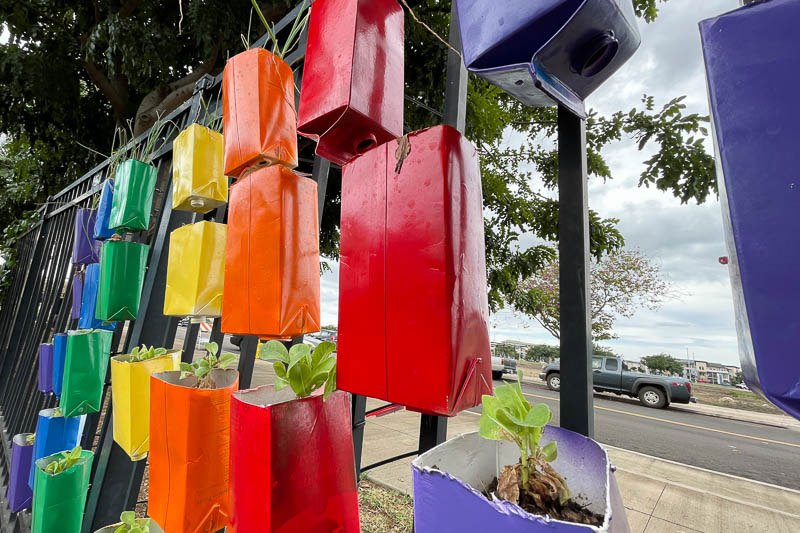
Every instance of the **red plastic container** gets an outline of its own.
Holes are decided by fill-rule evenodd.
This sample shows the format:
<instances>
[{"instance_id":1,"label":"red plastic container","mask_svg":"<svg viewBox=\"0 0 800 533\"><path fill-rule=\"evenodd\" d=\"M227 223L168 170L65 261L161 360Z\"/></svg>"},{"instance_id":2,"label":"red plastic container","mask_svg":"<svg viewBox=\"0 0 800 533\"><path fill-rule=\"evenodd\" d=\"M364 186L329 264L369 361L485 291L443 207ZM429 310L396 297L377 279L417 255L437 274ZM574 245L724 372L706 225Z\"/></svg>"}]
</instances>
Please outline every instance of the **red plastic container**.
<instances>
[{"instance_id":1,"label":"red plastic container","mask_svg":"<svg viewBox=\"0 0 800 533\"><path fill-rule=\"evenodd\" d=\"M345 164L360 154L403 134L404 74L404 14L396 0L316 0L312 7L298 116L298 134L318 140L317 154L339 164Z\"/></svg>"},{"instance_id":2,"label":"red plastic container","mask_svg":"<svg viewBox=\"0 0 800 533\"><path fill-rule=\"evenodd\" d=\"M487 324L488 312L481 179L476 149L452 127L440 126L409 134L410 153L396 174L398 141L393 141L368 152L344 167L342 180L340 285L338 347L338 386L342 390L391 401L425 413L450 416L480 403L482 394L492 394L491 359Z\"/></svg>"},{"instance_id":3,"label":"red plastic container","mask_svg":"<svg viewBox=\"0 0 800 533\"><path fill-rule=\"evenodd\" d=\"M349 395L341 391L334 392L324 403L321 394L296 400L290 388L277 392L269 385L254 389L235 392L231 400L230 484L229 490L231 519L227 531L239 533L356 533L360 530L351 427Z\"/></svg>"}]
</instances>

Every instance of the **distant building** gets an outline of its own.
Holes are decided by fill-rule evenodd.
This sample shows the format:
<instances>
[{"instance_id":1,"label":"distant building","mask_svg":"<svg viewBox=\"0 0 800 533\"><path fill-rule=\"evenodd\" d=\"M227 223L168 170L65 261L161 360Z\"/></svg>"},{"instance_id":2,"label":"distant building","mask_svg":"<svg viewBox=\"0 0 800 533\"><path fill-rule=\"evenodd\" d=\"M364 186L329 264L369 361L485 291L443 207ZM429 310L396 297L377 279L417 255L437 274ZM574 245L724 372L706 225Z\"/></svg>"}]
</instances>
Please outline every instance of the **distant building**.
<instances>
[{"instance_id":1,"label":"distant building","mask_svg":"<svg viewBox=\"0 0 800 533\"><path fill-rule=\"evenodd\" d=\"M500 342L494 341L490 341L490 346L492 355L496 355L496 346L501 345L507 346L513 349L518 359L524 357L530 347L534 346L535 344L512 340L507 340Z\"/></svg>"},{"instance_id":2,"label":"distant building","mask_svg":"<svg viewBox=\"0 0 800 533\"><path fill-rule=\"evenodd\" d=\"M706 382L720 385L727 384L731 384L733 378L739 371L738 367L700 360L680 359L676 359L684 366L683 377L695 381Z\"/></svg>"}]
</instances>

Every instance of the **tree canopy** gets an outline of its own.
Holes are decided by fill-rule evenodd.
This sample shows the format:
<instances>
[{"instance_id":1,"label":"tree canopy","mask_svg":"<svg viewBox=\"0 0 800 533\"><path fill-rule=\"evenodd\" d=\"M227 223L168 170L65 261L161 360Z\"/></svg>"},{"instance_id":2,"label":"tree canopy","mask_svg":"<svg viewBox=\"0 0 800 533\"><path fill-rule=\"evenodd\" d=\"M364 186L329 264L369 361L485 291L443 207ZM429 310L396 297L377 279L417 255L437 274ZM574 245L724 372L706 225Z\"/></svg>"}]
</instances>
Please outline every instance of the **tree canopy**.
<instances>
[{"instance_id":1,"label":"tree canopy","mask_svg":"<svg viewBox=\"0 0 800 533\"><path fill-rule=\"evenodd\" d=\"M647 366L650 371L655 371L661 373L667 373L680 376L683 374L683 365L669 354L661 353L663 354L654 355L641 358L641 362Z\"/></svg>"}]
</instances>

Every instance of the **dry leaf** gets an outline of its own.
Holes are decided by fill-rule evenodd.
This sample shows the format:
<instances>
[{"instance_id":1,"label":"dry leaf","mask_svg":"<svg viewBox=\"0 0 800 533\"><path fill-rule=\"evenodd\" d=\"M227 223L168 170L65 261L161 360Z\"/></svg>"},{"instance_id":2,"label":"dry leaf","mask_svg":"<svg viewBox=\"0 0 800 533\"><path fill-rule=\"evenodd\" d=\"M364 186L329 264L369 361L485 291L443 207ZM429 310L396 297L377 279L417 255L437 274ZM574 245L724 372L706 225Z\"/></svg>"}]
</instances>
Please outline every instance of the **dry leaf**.
<instances>
[{"instance_id":1,"label":"dry leaf","mask_svg":"<svg viewBox=\"0 0 800 533\"><path fill-rule=\"evenodd\" d=\"M502 499L506 500L515 504L519 504L519 476L518 469L514 466L504 466L503 470L498 478L498 483L496 491L497 495Z\"/></svg>"},{"instance_id":2,"label":"dry leaf","mask_svg":"<svg viewBox=\"0 0 800 533\"><path fill-rule=\"evenodd\" d=\"M397 139L398 143L398 146L396 150L395 155L397 162L395 169L395 173L400 173L405 159L410 155L411 150L411 146L407 135L405 135Z\"/></svg>"}]
</instances>

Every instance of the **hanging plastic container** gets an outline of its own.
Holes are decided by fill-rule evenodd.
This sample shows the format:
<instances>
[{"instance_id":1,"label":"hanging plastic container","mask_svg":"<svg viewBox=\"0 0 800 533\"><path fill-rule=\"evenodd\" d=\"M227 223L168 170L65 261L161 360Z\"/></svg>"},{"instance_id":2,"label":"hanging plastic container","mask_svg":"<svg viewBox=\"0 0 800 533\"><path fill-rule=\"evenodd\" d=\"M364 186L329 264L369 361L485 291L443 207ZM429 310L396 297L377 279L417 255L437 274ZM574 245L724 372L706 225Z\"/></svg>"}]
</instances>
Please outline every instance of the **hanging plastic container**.
<instances>
[{"instance_id":1,"label":"hanging plastic container","mask_svg":"<svg viewBox=\"0 0 800 533\"><path fill-rule=\"evenodd\" d=\"M109 228L118 232L127 232L148 230L155 186L157 179L157 171L155 167L137 160L129 159L120 164L116 171L115 187L109 223Z\"/></svg>"},{"instance_id":2,"label":"hanging plastic container","mask_svg":"<svg viewBox=\"0 0 800 533\"><path fill-rule=\"evenodd\" d=\"M317 154L341 165L376 146L403 135L404 57L404 13L397 0L316 0L311 13L298 116L298 130L300 134L318 141Z\"/></svg>"},{"instance_id":3,"label":"hanging plastic container","mask_svg":"<svg viewBox=\"0 0 800 533\"><path fill-rule=\"evenodd\" d=\"M258 165L280 164L292 168L297 167L297 117L295 109L295 95L293 71L288 64L263 48L257 47L236 55L227 61L223 74L224 171L227 176L240 177L246 169Z\"/></svg>"},{"instance_id":4,"label":"hanging plastic container","mask_svg":"<svg viewBox=\"0 0 800 533\"><path fill-rule=\"evenodd\" d=\"M560 104L585 118L584 99L601 85L633 55L641 43L631 0L505 0L501 2L484 0L455 0L457 9L465 64L469 70L510 94L526 105L538 107Z\"/></svg>"},{"instance_id":5,"label":"hanging plastic container","mask_svg":"<svg viewBox=\"0 0 800 533\"><path fill-rule=\"evenodd\" d=\"M179 371L154 374L151 379L150 406L150 438L148 512L153 520L167 532L213 532L227 526L229 521L228 504L230 420L230 396L238 387L238 372L232 369L224 370L213 370L211 375L216 389L195 389L196 380L193 375L181 380Z\"/></svg>"},{"instance_id":6,"label":"hanging plastic container","mask_svg":"<svg viewBox=\"0 0 800 533\"><path fill-rule=\"evenodd\" d=\"M52 374L53 386L53 393L57 396L61 396L66 355L67 335L66 333L58 333L54 335L53 342L53 370Z\"/></svg>"},{"instance_id":7,"label":"hanging plastic container","mask_svg":"<svg viewBox=\"0 0 800 533\"><path fill-rule=\"evenodd\" d=\"M800 248L797 244L800 233L800 183L797 170L797 126L800 121L800 109L797 105L798 66L797 51L800 44L797 23L800 18L800 3L793 0L772 0L753 4L700 23L711 108L720 196L728 254L740 358L745 381L750 388L760 392L771 402L794 417L800 419L800 357L800 286L797 282Z\"/></svg>"},{"instance_id":8,"label":"hanging plastic container","mask_svg":"<svg viewBox=\"0 0 800 533\"><path fill-rule=\"evenodd\" d=\"M93 237L95 240L102 241L112 237L115 233L109 226L110 221L114 190L114 180L111 178L107 178L104 183L102 189L93 232Z\"/></svg>"},{"instance_id":9,"label":"hanging plastic container","mask_svg":"<svg viewBox=\"0 0 800 533\"><path fill-rule=\"evenodd\" d=\"M164 314L175 316L210 317L220 317L222 312L227 226L223 224L205 221L187 225L173 231L170 236L169 255L164 303Z\"/></svg>"},{"instance_id":10,"label":"hanging plastic container","mask_svg":"<svg viewBox=\"0 0 800 533\"><path fill-rule=\"evenodd\" d=\"M103 386L105 382L113 333L105 330L78 330L68 332L66 356L60 406L65 416L70 417L97 412L101 409Z\"/></svg>"},{"instance_id":11,"label":"hanging plastic container","mask_svg":"<svg viewBox=\"0 0 800 533\"><path fill-rule=\"evenodd\" d=\"M115 321L135 320L138 313L143 283L146 272L149 246L144 244L124 241L106 241L102 247L95 317L106 322Z\"/></svg>"},{"instance_id":12,"label":"hanging plastic container","mask_svg":"<svg viewBox=\"0 0 800 533\"><path fill-rule=\"evenodd\" d=\"M91 209L78 209L76 213L74 225L74 234L72 260L73 264L90 264L98 262L101 243L93 238L93 230L95 225L96 215L96 211Z\"/></svg>"},{"instance_id":13,"label":"hanging plastic container","mask_svg":"<svg viewBox=\"0 0 800 533\"><path fill-rule=\"evenodd\" d=\"M337 385L343 390L396 403L423 412L447 416L480 404L482 394L492 394L491 359L487 324L488 306L481 185L477 150L453 128L440 126L409 134L410 154L399 164L395 157L399 141L393 141L361 156L342 169L341 242ZM408 332L425 339L424 364L409 355Z\"/></svg>"},{"instance_id":14,"label":"hanging plastic container","mask_svg":"<svg viewBox=\"0 0 800 533\"><path fill-rule=\"evenodd\" d=\"M87 266L83 283L83 293L82 298L81 311L78 323L78 328L87 330L94 329L102 329L112 331L115 329L115 324L104 324L102 320L95 318L97 302L100 270L100 265L96 263Z\"/></svg>"},{"instance_id":15,"label":"hanging plastic container","mask_svg":"<svg viewBox=\"0 0 800 533\"><path fill-rule=\"evenodd\" d=\"M260 168L232 185L229 204L222 319L221 330L226 333L258 336L265 339L287 339L320 330L320 288L317 186L313 180L300 176L280 165Z\"/></svg>"},{"instance_id":16,"label":"hanging plastic container","mask_svg":"<svg viewBox=\"0 0 800 533\"><path fill-rule=\"evenodd\" d=\"M605 518L601 527L578 524L530 514L515 504L505 501L489 501L481 492L493 482L504 466L520 461L519 449L513 442L482 439L477 432L461 435L438 446L418 457L412 464L414 499L414 520L416 533L440 533L446 531L500 531L504 533L613 532L626 533L630 531L624 507L611 465L605 451L594 441L582 435L556 427L546 426L542 438L543 443L557 441L559 457L551 464L567 483L571 493L580 505Z\"/></svg>"},{"instance_id":17,"label":"hanging plastic container","mask_svg":"<svg viewBox=\"0 0 800 533\"><path fill-rule=\"evenodd\" d=\"M39 459L35 462L36 472L36 477L33 502L31 533L80 532L81 528L90 478L91 467L94 456L93 452L86 450L81 450L81 457L78 462L66 470L54 475L48 474L44 470L47 465L62 458L60 453Z\"/></svg>"},{"instance_id":18,"label":"hanging plastic container","mask_svg":"<svg viewBox=\"0 0 800 533\"><path fill-rule=\"evenodd\" d=\"M29 471L28 483L30 488L34 489L35 469L35 461L40 458L63 451L72 449L79 444L82 435L86 417L82 416L70 418L66 418L60 415L56 416L56 409L45 409L39 411L36 428L31 467Z\"/></svg>"},{"instance_id":19,"label":"hanging plastic container","mask_svg":"<svg viewBox=\"0 0 800 533\"><path fill-rule=\"evenodd\" d=\"M6 496L8 507L10 512L15 513L25 509L30 508L32 500L32 489L28 484L28 480L31 469L33 453L33 442L27 442L32 433L25 433L15 435L12 440L10 471Z\"/></svg>"},{"instance_id":20,"label":"hanging plastic container","mask_svg":"<svg viewBox=\"0 0 800 533\"><path fill-rule=\"evenodd\" d=\"M324 403L321 389L312 397L296 399L290 387L276 393L272 384L250 390L234 392L231 404L230 491L231 523L228 532L323 533L333 532L356 533L360 531L349 396L341 391L334 392Z\"/></svg>"},{"instance_id":21,"label":"hanging plastic container","mask_svg":"<svg viewBox=\"0 0 800 533\"><path fill-rule=\"evenodd\" d=\"M172 350L161 356L138 362L130 362L130 354L111 357L111 364L113 423L113 440L135 461L146 458L149 448L150 420L150 376L155 373L178 370L181 358L181 350Z\"/></svg>"},{"instance_id":22,"label":"hanging plastic container","mask_svg":"<svg viewBox=\"0 0 800 533\"><path fill-rule=\"evenodd\" d=\"M39 391L46 394L49 394L53 392L53 344L40 344L39 349L38 387Z\"/></svg>"},{"instance_id":23,"label":"hanging plastic container","mask_svg":"<svg viewBox=\"0 0 800 533\"><path fill-rule=\"evenodd\" d=\"M85 272L84 270L79 270L73 275L72 292L71 319L74 320L80 318L81 310L81 304Z\"/></svg>"},{"instance_id":24,"label":"hanging plastic container","mask_svg":"<svg viewBox=\"0 0 800 533\"><path fill-rule=\"evenodd\" d=\"M193 123L179 134L173 142L173 191L172 204L174 210L206 213L226 203L228 196L228 180L223 171L223 135L197 123Z\"/></svg>"}]
</instances>

